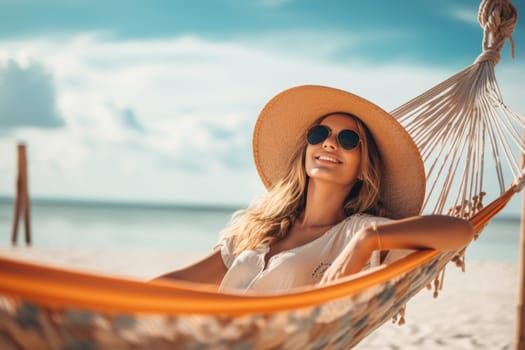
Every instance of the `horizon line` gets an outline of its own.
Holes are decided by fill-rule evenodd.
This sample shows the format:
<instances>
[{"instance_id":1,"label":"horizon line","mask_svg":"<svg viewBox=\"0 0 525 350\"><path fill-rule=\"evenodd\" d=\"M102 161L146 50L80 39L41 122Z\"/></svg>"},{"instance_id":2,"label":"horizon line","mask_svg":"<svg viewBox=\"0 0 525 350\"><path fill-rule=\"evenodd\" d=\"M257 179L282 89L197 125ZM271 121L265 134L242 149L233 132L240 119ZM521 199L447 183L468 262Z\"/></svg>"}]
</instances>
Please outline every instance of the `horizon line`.
<instances>
[{"instance_id":1,"label":"horizon line","mask_svg":"<svg viewBox=\"0 0 525 350\"><path fill-rule=\"evenodd\" d=\"M72 198L60 197L37 197L30 198L30 202L39 205L47 205L72 204L89 207L118 207L137 208L160 209L200 210L207 211L236 211L247 207L247 204L220 203L176 202L155 201L141 200L137 200L90 198L80 198L76 197ZM506 214L494 217L494 220L521 220L521 214ZM15 197L0 194L0 204L13 204Z\"/></svg>"},{"instance_id":2,"label":"horizon line","mask_svg":"<svg viewBox=\"0 0 525 350\"><path fill-rule=\"evenodd\" d=\"M30 198L30 202L35 204L42 205L65 204L73 204L92 207L97 206L101 206L114 207L118 206L123 207L136 207L166 209L194 209L216 211L225 211L238 210L247 206L246 204L190 202L174 202L149 200L129 199L88 198L70 197L58 197L36 196ZM0 204L13 204L16 197L0 194Z\"/></svg>"}]
</instances>

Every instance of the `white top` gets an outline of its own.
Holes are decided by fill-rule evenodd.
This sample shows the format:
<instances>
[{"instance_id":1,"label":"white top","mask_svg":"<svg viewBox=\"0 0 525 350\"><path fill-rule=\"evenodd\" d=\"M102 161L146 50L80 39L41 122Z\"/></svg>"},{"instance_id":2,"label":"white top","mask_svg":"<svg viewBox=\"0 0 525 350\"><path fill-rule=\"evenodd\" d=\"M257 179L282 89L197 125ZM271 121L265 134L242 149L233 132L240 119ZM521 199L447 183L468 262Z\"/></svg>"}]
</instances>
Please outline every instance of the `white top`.
<instances>
[{"instance_id":1,"label":"white top","mask_svg":"<svg viewBox=\"0 0 525 350\"><path fill-rule=\"evenodd\" d=\"M228 269L218 290L240 293L252 292L260 294L287 292L294 288L314 285L320 281L324 273L342 250L359 230L374 223L379 224L390 221L390 219L364 214L356 214L345 219L316 239L295 248L277 253L270 258L265 269L265 257L269 250L269 246L262 244L253 250L246 250L237 255L233 255L235 244L235 238L229 237L223 237L215 247L221 250L221 255L225 265ZM408 255L412 250L391 250L383 263L389 263ZM364 269L380 264L379 252L375 251Z\"/></svg>"}]
</instances>

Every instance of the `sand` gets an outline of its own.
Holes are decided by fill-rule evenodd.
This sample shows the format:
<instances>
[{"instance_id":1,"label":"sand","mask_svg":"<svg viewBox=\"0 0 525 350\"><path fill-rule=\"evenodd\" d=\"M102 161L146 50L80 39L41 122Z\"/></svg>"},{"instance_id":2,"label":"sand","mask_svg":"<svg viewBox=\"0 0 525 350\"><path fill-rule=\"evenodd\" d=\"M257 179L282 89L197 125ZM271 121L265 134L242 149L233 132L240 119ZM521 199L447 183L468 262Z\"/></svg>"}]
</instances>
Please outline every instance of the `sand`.
<instances>
[{"instance_id":1,"label":"sand","mask_svg":"<svg viewBox=\"0 0 525 350\"><path fill-rule=\"evenodd\" d=\"M433 299L431 291L423 290L408 304L405 325L386 324L370 335L355 348L358 349L513 349L516 316L518 273L518 264L514 262L493 262L467 261L467 271L463 273L451 264L447 269L444 288L437 299ZM199 257L194 254L177 254L153 252L123 252L84 250L66 251L57 249L0 247L0 255L40 263L100 273L144 279L148 279L188 263Z\"/></svg>"},{"instance_id":2,"label":"sand","mask_svg":"<svg viewBox=\"0 0 525 350\"><path fill-rule=\"evenodd\" d=\"M435 300L430 291L424 290L411 300L407 307L406 323L403 327L387 323L360 343L357 349L502 349L514 349L513 344L515 332L516 309L518 294L518 267L517 263L489 262L467 262L467 269L465 273L451 264L447 268L444 288Z\"/></svg>"}]
</instances>

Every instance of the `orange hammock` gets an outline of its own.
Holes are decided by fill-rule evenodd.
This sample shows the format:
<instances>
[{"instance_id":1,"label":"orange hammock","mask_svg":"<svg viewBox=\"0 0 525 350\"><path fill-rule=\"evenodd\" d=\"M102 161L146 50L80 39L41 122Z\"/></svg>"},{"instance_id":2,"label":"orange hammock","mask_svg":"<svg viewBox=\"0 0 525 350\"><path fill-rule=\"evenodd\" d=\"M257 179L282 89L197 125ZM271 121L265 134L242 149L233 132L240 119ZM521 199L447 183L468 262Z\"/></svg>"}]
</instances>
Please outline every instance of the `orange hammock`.
<instances>
[{"instance_id":1,"label":"orange hammock","mask_svg":"<svg viewBox=\"0 0 525 350\"><path fill-rule=\"evenodd\" d=\"M230 349L241 345L250 348L292 348L315 344L314 348L332 347L343 349L349 348L387 320L393 317L411 297L431 282L449 260L451 253L443 254L431 250L416 252L387 267L334 285L290 294L273 296L243 296L213 292L207 287L178 282L154 282L148 283L46 267L0 258L0 340L16 349L52 349L88 345L92 348L147 349L208 347ZM513 185L509 190L475 215L471 220L477 233L505 206L517 189Z\"/></svg>"},{"instance_id":2,"label":"orange hammock","mask_svg":"<svg viewBox=\"0 0 525 350\"><path fill-rule=\"evenodd\" d=\"M347 278L334 285L273 296L245 296L217 293L207 287L188 283L160 281L149 283L46 267L0 258L0 344L7 349L174 349L237 349L241 348L260 349L348 349L385 322L398 314L412 297L436 278L450 260L462 252L441 253L428 250L416 252L390 265ZM426 162L431 164L427 170L430 192L427 196L427 206L435 202L434 212L443 212L450 207L449 214L469 218L478 233L500 211L523 185L523 169L516 164L514 152L520 156L525 152L525 146L514 125L522 130L525 125L524 118L509 110L503 103L495 82L494 71L503 41L511 36L507 26L502 35L500 29L517 18L510 4L503 5L495 0L498 8L487 11L488 0L482 3L479 14L503 16L496 20L479 19L485 30L484 51L473 65L392 112L407 128L416 141ZM487 147L491 149L501 189L504 182L500 158L506 158L514 180L510 187L485 207L481 206L483 172L486 166L483 156ZM464 175L455 175L461 167ZM441 193L433 194L436 188L441 188ZM449 202L450 193L457 194ZM500 27L488 24L499 23Z\"/></svg>"},{"instance_id":3,"label":"orange hammock","mask_svg":"<svg viewBox=\"0 0 525 350\"><path fill-rule=\"evenodd\" d=\"M365 274L334 285L285 295L267 296L243 296L213 292L208 287L178 282L143 282L83 273L41 266L0 258L0 340L13 348L36 349L72 348L83 346L91 348L145 348L219 348L230 349L240 346L258 349L281 348L296 348L314 344L313 348L331 347L345 349L357 344L361 339L397 313L406 302L433 279L450 259L452 253L444 254L429 250L416 252L383 269ZM503 208L515 192L516 187L512 186L509 190L475 215L471 220L477 233Z\"/></svg>"}]
</instances>

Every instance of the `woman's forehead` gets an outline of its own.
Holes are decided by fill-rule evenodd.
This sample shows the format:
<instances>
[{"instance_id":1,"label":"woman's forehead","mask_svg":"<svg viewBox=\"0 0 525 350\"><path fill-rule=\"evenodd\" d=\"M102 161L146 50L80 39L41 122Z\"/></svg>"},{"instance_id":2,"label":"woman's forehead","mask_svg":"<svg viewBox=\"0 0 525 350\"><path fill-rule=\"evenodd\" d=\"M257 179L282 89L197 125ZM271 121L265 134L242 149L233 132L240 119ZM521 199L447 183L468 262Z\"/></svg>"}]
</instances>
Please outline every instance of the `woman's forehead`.
<instances>
[{"instance_id":1,"label":"woman's forehead","mask_svg":"<svg viewBox=\"0 0 525 350\"><path fill-rule=\"evenodd\" d=\"M356 120L348 115L340 114L332 114L323 119L320 124L328 126L334 129L340 130L344 129L357 130L358 126Z\"/></svg>"}]
</instances>

